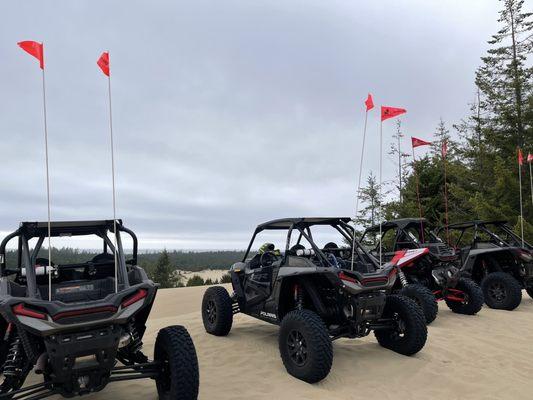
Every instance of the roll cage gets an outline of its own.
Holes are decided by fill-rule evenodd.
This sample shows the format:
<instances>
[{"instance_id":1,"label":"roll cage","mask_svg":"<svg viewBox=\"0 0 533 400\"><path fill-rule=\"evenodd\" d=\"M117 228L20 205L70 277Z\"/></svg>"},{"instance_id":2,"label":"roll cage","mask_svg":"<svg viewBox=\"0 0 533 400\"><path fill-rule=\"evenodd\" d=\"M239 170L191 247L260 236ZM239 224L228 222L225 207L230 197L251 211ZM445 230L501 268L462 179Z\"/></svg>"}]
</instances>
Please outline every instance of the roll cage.
<instances>
[{"instance_id":1,"label":"roll cage","mask_svg":"<svg viewBox=\"0 0 533 400\"><path fill-rule=\"evenodd\" d=\"M287 236L285 244L285 250L282 256L282 264L285 263L290 251L291 238L294 232L299 235L296 244L300 244L302 238L305 238L311 246L323 266L326 267L332 266L327 257L314 241L311 227L320 225L331 226L341 234L346 244L349 244L351 251L352 243L356 244L353 252L364 262L371 262L377 269L380 265L371 254L360 245L359 241L354 240L354 228L349 224L352 218L346 217L317 217L315 218L287 218L274 220L258 225L253 234L244 256L242 262L246 262L251 252L252 247L257 235L261 232L267 230L287 230Z\"/></svg>"},{"instance_id":2,"label":"roll cage","mask_svg":"<svg viewBox=\"0 0 533 400\"><path fill-rule=\"evenodd\" d=\"M48 222L22 222L17 230L4 238L0 244L0 279L4 279L8 276L14 274L20 274L25 267L27 292L27 297L40 299L42 297L37 285L37 277L34 267L45 238L48 236ZM109 237L108 233L115 234L117 246L117 273L119 291L130 287L126 265L136 265L138 256L138 241L134 232L125 227L120 219L116 221L117 232L113 232L115 224L113 220L100 220L98 221L71 221L51 222L50 227L51 237L63 237L95 235L103 240L103 253L108 254L108 248L114 255L115 249L113 242ZM17 255L17 269L7 269L6 245L14 238L18 238ZM133 242L132 258L126 261L120 232L124 232L130 236ZM69 264L56 266L64 269L74 268L90 264L90 262L79 264ZM30 246L29 241L37 237L37 243L32 249Z\"/></svg>"},{"instance_id":3,"label":"roll cage","mask_svg":"<svg viewBox=\"0 0 533 400\"><path fill-rule=\"evenodd\" d=\"M495 240L500 247L521 247L522 239L512 231L512 229L507 225L507 221L503 220L489 221L475 220L461 223L451 224L448 226L448 230L459 231L459 236L453 245L455 247L459 247L467 231L472 230L472 241L477 237L478 232L482 232L486 234L491 238ZM507 237L505 239L489 228L492 226L497 227L503 231ZM524 241L524 249L533 250L533 245ZM436 234L438 234L446 228L444 227L440 227L436 230Z\"/></svg>"},{"instance_id":4,"label":"roll cage","mask_svg":"<svg viewBox=\"0 0 533 400\"><path fill-rule=\"evenodd\" d=\"M396 250L398 245L402 245L414 243L418 246L425 243L440 243L444 242L440 238L437 233L432 231L427 228L427 220L423 218L406 218L388 221L381 224L382 237L376 240L375 244L379 246L379 240L380 242L387 231L392 230L396 230L391 248ZM380 225L375 225L366 229L360 241L364 241L365 237L370 233L375 234L379 233L380 229ZM414 229L417 231L417 236L413 236L411 230ZM421 233L423 228L424 233L423 242Z\"/></svg>"}]
</instances>

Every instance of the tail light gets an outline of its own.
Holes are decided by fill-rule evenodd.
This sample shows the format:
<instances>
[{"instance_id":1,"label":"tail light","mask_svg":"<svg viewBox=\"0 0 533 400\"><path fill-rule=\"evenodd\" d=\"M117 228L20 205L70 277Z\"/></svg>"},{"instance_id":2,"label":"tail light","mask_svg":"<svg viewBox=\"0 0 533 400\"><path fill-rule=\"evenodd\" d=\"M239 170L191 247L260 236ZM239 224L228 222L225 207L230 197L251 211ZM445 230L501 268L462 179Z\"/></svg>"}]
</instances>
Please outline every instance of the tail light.
<instances>
[{"instance_id":1,"label":"tail light","mask_svg":"<svg viewBox=\"0 0 533 400\"><path fill-rule=\"evenodd\" d=\"M529 262L533 260L533 256L528 252L524 250L520 249L515 252L515 253L522 261Z\"/></svg>"},{"instance_id":2,"label":"tail light","mask_svg":"<svg viewBox=\"0 0 533 400\"><path fill-rule=\"evenodd\" d=\"M46 320L48 316L44 313L33 310L25 307L24 303L19 303L12 308L12 310L15 315L22 316L39 319L42 320Z\"/></svg>"},{"instance_id":3,"label":"tail light","mask_svg":"<svg viewBox=\"0 0 533 400\"><path fill-rule=\"evenodd\" d=\"M122 303L122 307L124 308L129 306L137 302L142 300L147 297L148 293L146 289L140 289L131 296L125 299Z\"/></svg>"},{"instance_id":4,"label":"tail light","mask_svg":"<svg viewBox=\"0 0 533 400\"><path fill-rule=\"evenodd\" d=\"M356 284L358 283L357 279L354 278L348 275L343 272L340 272L339 274L339 278L343 281L350 282Z\"/></svg>"},{"instance_id":5,"label":"tail light","mask_svg":"<svg viewBox=\"0 0 533 400\"><path fill-rule=\"evenodd\" d=\"M67 311L56 314L52 317L54 321L57 321L66 318L83 316L92 314L105 313L115 313L117 310L117 308L112 306L105 306L101 307L92 308L84 309Z\"/></svg>"}]
</instances>

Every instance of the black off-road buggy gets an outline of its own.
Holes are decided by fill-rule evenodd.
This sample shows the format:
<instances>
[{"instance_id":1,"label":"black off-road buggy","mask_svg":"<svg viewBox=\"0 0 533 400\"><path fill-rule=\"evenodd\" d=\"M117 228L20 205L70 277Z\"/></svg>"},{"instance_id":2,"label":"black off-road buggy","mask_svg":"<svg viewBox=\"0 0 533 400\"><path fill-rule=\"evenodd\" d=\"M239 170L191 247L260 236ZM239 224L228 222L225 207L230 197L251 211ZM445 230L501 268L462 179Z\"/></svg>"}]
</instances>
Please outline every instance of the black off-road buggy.
<instances>
[{"instance_id":1,"label":"black off-road buggy","mask_svg":"<svg viewBox=\"0 0 533 400\"><path fill-rule=\"evenodd\" d=\"M522 288L533 298L533 246L526 242L522 243L521 238L512 231L505 221L485 221L477 220L449 225L451 245L459 252L464 271L475 281L481 285L486 303L489 307L499 309L512 310L519 306L522 298ZM445 228L441 227L435 233L443 235Z\"/></svg>"},{"instance_id":2,"label":"black off-road buggy","mask_svg":"<svg viewBox=\"0 0 533 400\"><path fill-rule=\"evenodd\" d=\"M54 394L71 397L101 390L110 382L144 378L154 378L160 399L197 399L199 381L197 357L193 343L185 328L176 325L160 329L155 344L154 360L150 361L141 351L145 324L155 298L157 287L137 265L137 237L119 221L102 220L83 222L51 222L51 236L58 241L95 240L104 245L102 253L87 261L79 260L58 265L51 264L42 251L42 245L47 235L47 223L22 222L19 229L5 238L0 245L0 346L1 368L0 399L41 399ZM42 377L42 382L30 386L22 387L31 370ZM133 248L131 258L126 261L121 234L126 234ZM8 243L18 250L11 252L5 251Z\"/></svg>"},{"instance_id":3,"label":"black off-road buggy","mask_svg":"<svg viewBox=\"0 0 533 400\"><path fill-rule=\"evenodd\" d=\"M233 293L231 297L224 287L211 287L205 293L202 304L202 318L207 332L219 336L227 335L232 327L233 314L240 312L270 323L280 325L279 348L284 365L290 374L309 383L318 382L327 376L333 363L332 340L340 338L353 338L366 336L373 330L380 345L404 355L412 355L421 350L426 343L427 329L421 309L415 302L404 296L392 295L388 292L395 283L397 268L391 263L380 269L376 269L372 257L355 240L355 249L352 253L351 245L354 241L350 218L287 218L264 223L256 228L243 261L231 266ZM274 235L279 239L277 243L284 251L276 250L275 244L267 243L254 253L254 243L271 240Z\"/></svg>"},{"instance_id":4,"label":"black off-road buggy","mask_svg":"<svg viewBox=\"0 0 533 400\"><path fill-rule=\"evenodd\" d=\"M461 276L461 270L457 265L458 257L453 250L449 247L427 228L426 219L414 218L407 218L388 221L384 222L381 227L381 245L382 259L387 261L396 256L397 252L402 250L406 251L406 255L422 251L423 257L415 257L402 268L394 288L403 294L416 300L423 309L428 324L436 318L438 311L437 300L444 300L449 308L456 313L473 315L481 310L483 303L483 294L480 288L473 280ZM361 242L371 245L370 253L378 257L380 249L379 224L365 230Z\"/></svg>"}]
</instances>

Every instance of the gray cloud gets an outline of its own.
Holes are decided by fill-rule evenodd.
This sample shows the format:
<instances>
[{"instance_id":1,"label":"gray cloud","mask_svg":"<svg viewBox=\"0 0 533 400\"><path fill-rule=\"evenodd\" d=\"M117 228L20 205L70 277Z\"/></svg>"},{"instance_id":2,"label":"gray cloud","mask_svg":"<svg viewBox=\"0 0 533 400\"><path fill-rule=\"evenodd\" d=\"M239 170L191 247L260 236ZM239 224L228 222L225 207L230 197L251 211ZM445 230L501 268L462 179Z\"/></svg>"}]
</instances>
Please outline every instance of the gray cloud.
<instances>
[{"instance_id":1,"label":"gray cloud","mask_svg":"<svg viewBox=\"0 0 533 400\"><path fill-rule=\"evenodd\" d=\"M40 80L37 64L18 49L15 42L27 39L44 40L46 51L53 214L56 219L102 218L111 216L111 196L106 81L94 63L101 52L109 48L111 53L119 215L144 239L147 247L196 248L244 248L252 226L267 219L295 215L345 215L353 213L355 182L364 116L362 102L370 90L377 103L405 107L410 112L402 119L406 134L429 138L440 117L451 123L464 116L474 95L473 76L490 34L495 32L498 3L479 0L438 2L416 1L355 2L351 1L117 1L35 1L1 3L0 80L0 128L2 144L0 231L15 229L19 220L46 219ZM369 137L364 174L378 169L378 114L376 110L369 117ZM395 123L385 124L386 149ZM393 177L393 163L385 161L385 178Z\"/></svg>"}]
</instances>

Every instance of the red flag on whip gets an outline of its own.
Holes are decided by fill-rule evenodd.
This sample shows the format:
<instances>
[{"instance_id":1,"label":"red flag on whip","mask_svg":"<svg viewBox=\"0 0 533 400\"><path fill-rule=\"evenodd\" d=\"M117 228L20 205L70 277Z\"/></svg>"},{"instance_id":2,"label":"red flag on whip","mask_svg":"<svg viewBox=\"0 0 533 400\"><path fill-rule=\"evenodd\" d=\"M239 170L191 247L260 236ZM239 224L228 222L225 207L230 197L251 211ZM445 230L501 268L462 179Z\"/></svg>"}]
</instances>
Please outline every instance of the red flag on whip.
<instances>
[{"instance_id":1,"label":"red flag on whip","mask_svg":"<svg viewBox=\"0 0 533 400\"><path fill-rule=\"evenodd\" d=\"M47 220L48 254L48 264L45 268L52 268L51 224L51 212L50 189L49 164L48 141L47 119L46 104L46 100L44 58L44 44L34 41L22 41L17 43L19 47L32 56L39 60L39 64L42 71L42 86L44 134L45 152L46 179L47 201ZM48 297L49 301L52 301L52 273L48 272Z\"/></svg>"},{"instance_id":2,"label":"red flag on whip","mask_svg":"<svg viewBox=\"0 0 533 400\"><path fill-rule=\"evenodd\" d=\"M41 69L44 69L44 48L43 44L35 41L22 41L17 43L19 47L20 47L25 51L34 57L39 61Z\"/></svg>"},{"instance_id":3,"label":"red flag on whip","mask_svg":"<svg viewBox=\"0 0 533 400\"><path fill-rule=\"evenodd\" d=\"M530 163L532 163L533 161L533 154L528 154L527 158L527 162Z\"/></svg>"},{"instance_id":4,"label":"red flag on whip","mask_svg":"<svg viewBox=\"0 0 533 400\"><path fill-rule=\"evenodd\" d=\"M97 64L105 75L109 77L110 76L110 72L109 53L107 52L103 52L99 59L98 58Z\"/></svg>"},{"instance_id":5,"label":"red flag on whip","mask_svg":"<svg viewBox=\"0 0 533 400\"><path fill-rule=\"evenodd\" d=\"M413 160L413 168L416 178L417 201L418 202L420 218L421 218L420 230L422 242L425 240L424 236L424 232L422 220L423 216L422 208L420 199L419 178L415 165L415 153L414 148L422 146L429 145L432 143L418 138L411 137L412 144Z\"/></svg>"},{"instance_id":6,"label":"red flag on whip","mask_svg":"<svg viewBox=\"0 0 533 400\"><path fill-rule=\"evenodd\" d=\"M367 112L374 108L374 105L372 96L369 92L367 99L365 101L366 110Z\"/></svg>"},{"instance_id":7,"label":"red flag on whip","mask_svg":"<svg viewBox=\"0 0 533 400\"><path fill-rule=\"evenodd\" d=\"M424 140L413 137L411 137L412 141L412 147L414 148L427 145L431 145L431 142L424 141Z\"/></svg>"},{"instance_id":8,"label":"red flag on whip","mask_svg":"<svg viewBox=\"0 0 533 400\"><path fill-rule=\"evenodd\" d=\"M441 151L442 157L442 158L446 158L447 154L447 142L445 139L442 143Z\"/></svg>"},{"instance_id":9,"label":"red flag on whip","mask_svg":"<svg viewBox=\"0 0 533 400\"><path fill-rule=\"evenodd\" d=\"M362 171L363 163L363 159L365 148L366 132L367 128L368 112L369 111L374 108L374 105L372 96L369 92L367 98L364 103L366 107L362 144L358 177L358 183L356 197L355 216L353 220L354 226L354 230L356 226L356 222L358 215L359 200L361 183ZM354 234L352 244L352 257L351 268L353 271L354 265L355 255L355 236Z\"/></svg>"},{"instance_id":10,"label":"red flag on whip","mask_svg":"<svg viewBox=\"0 0 533 400\"><path fill-rule=\"evenodd\" d=\"M115 288L115 292L118 293L118 270L117 266L118 262L117 255L117 238L116 215L116 200L115 177L114 145L112 114L111 91L110 65L109 54L108 52L103 52L97 62L98 66L107 77L108 87L109 111L110 144L111 150L112 193L113 219L113 223L114 227L113 232L113 237L115 249L114 254L114 260Z\"/></svg>"},{"instance_id":11,"label":"red flag on whip","mask_svg":"<svg viewBox=\"0 0 533 400\"><path fill-rule=\"evenodd\" d=\"M520 221L521 235L522 247L524 247L524 235L523 214L522 192L522 173L523 159L523 155L522 151L520 147L517 147L518 157L518 162L519 167L518 169L519 185L519 189L520 211Z\"/></svg>"},{"instance_id":12,"label":"red flag on whip","mask_svg":"<svg viewBox=\"0 0 533 400\"><path fill-rule=\"evenodd\" d=\"M390 107L386 106L382 106L381 109L381 121L383 121L403 114L407 112L407 110L402 108Z\"/></svg>"}]
</instances>

